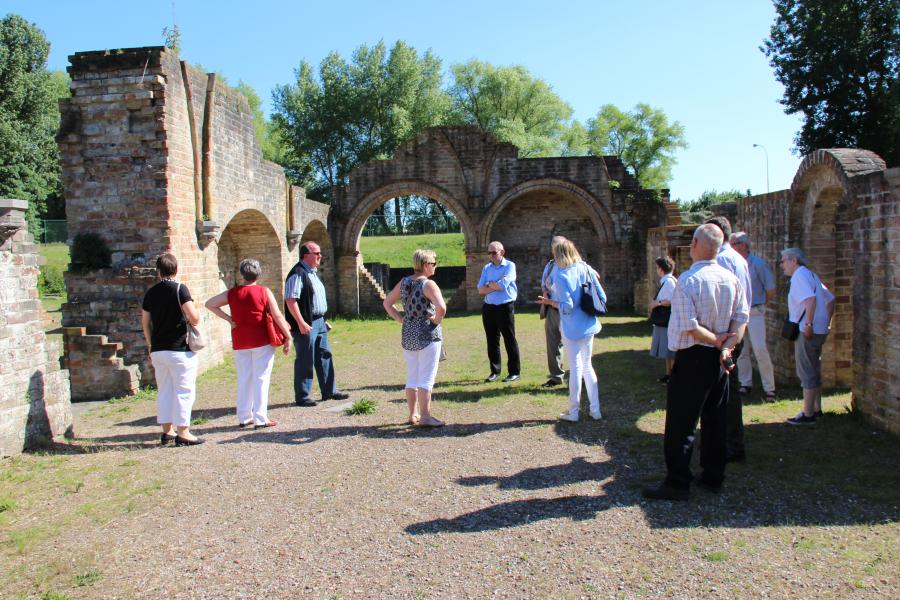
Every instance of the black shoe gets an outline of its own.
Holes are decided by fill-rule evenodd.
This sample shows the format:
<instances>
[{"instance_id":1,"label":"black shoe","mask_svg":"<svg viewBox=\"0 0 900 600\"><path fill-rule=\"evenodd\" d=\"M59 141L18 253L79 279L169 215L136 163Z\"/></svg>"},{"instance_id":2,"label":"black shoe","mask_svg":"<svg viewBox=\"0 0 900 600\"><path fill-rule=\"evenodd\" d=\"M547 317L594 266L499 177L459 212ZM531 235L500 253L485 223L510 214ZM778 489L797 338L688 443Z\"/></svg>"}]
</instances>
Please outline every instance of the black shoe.
<instances>
[{"instance_id":1,"label":"black shoe","mask_svg":"<svg viewBox=\"0 0 900 600\"><path fill-rule=\"evenodd\" d=\"M667 384L670 378L668 374L658 377L657 381L664 384Z\"/></svg>"},{"instance_id":2,"label":"black shoe","mask_svg":"<svg viewBox=\"0 0 900 600\"><path fill-rule=\"evenodd\" d=\"M726 454L726 463L742 462L740 463L746 462L746 456L744 451L739 451L737 452L731 452Z\"/></svg>"},{"instance_id":3,"label":"black shoe","mask_svg":"<svg viewBox=\"0 0 900 600\"><path fill-rule=\"evenodd\" d=\"M555 378L549 378L545 383L541 384L541 387L546 388L550 388L558 386L563 384L563 381Z\"/></svg>"},{"instance_id":4,"label":"black shoe","mask_svg":"<svg viewBox=\"0 0 900 600\"><path fill-rule=\"evenodd\" d=\"M181 436L175 436L175 444L177 447L184 446L191 446L203 444L204 440L197 438L193 440L188 439Z\"/></svg>"},{"instance_id":5,"label":"black shoe","mask_svg":"<svg viewBox=\"0 0 900 600\"><path fill-rule=\"evenodd\" d=\"M505 382L512 382L516 381L520 379L520 375L518 374L511 374L502 380Z\"/></svg>"},{"instance_id":6,"label":"black shoe","mask_svg":"<svg viewBox=\"0 0 900 600\"><path fill-rule=\"evenodd\" d=\"M720 493L722 488L721 482L715 483L709 481L701 477L696 483L697 486L702 488L712 493Z\"/></svg>"},{"instance_id":7,"label":"black shoe","mask_svg":"<svg viewBox=\"0 0 900 600\"><path fill-rule=\"evenodd\" d=\"M327 397L323 397L323 401L330 400L345 400L349 399L350 395L344 392L337 392Z\"/></svg>"},{"instance_id":8,"label":"black shoe","mask_svg":"<svg viewBox=\"0 0 900 600\"><path fill-rule=\"evenodd\" d=\"M295 401L295 405L302 407L313 407L317 405L317 402L314 400L309 398L304 400L299 401Z\"/></svg>"},{"instance_id":9,"label":"black shoe","mask_svg":"<svg viewBox=\"0 0 900 600\"><path fill-rule=\"evenodd\" d=\"M687 501L689 498L689 489L674 488L664 483L655 488L647 488L642 491L643 498L658 500Z\"/></svg>"},{"instance_id":10,"label":"black shoe","mask_svg":"<svg viewBox=\"0 0 900 600\"><path fill-rule=\"evenodd\" d=\"M802 412L794 417L787 419L787 424L792 425L814 425L816 421L816 416L807 416Z\"/></svg>"},{"instance_id":11,"label":"black shoe","mask_svg":"<svg viewBox=\"0 0 900 600\"><path fill-rule=\"evenodd\" d=\"M490 383L495 381L498 379L499 375L495 373L491 373L485 380L486 383Z\"/></svg>"},{"instance_id":12,"label":"black shoe","mask_svg":"<svg viewBox=\"0 0 900 600\"><path fill-rule=\"evenodd\" d=\"M166 446L170 441L174 440L176 436L173 436L166 433L161 433L160 443L162 446Z\"/></svg>"}]
</instances>

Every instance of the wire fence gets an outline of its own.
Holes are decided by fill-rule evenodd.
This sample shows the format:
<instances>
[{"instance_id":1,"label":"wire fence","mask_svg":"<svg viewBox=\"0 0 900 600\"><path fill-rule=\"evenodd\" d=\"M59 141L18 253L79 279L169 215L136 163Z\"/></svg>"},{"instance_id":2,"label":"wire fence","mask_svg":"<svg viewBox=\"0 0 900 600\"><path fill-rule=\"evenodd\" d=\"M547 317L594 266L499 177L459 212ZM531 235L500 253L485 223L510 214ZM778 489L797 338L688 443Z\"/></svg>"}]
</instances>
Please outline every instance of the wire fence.
<instances>
[{"instance_id":1,"label":"wire fence","mask_svg":"<svg viewBox=\"0 0 900 600\"><path fill-rule=\"evenodd\" d=\"M42 230L41 239L42 243L67 243L67 222L64 220L42 220Z\"/></svg>"},{"instance_id":2,"label":"wire fence","mask_svg":"<svg viewBox=\"0 0 900 600\"><path fill-rule=\"evenodd\" d=\"M460 223L455 218L445 219L440 217L432 218L419 218L407 221L401 218L401 228L397 227L395 217L383 215L372 215L367 220L363 230L362 236L407 235L414 235L444 233L461 233Z\"/></svg>"}]
</instances>

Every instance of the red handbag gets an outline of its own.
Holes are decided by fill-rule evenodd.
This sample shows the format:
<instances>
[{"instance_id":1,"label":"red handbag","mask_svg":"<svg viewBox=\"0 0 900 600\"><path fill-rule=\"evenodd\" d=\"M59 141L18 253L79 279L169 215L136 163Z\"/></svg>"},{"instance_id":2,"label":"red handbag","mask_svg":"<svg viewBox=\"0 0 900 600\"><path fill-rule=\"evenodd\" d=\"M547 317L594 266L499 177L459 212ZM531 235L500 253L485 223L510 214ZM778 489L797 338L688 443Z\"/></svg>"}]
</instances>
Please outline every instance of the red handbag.
<instances>
[{"instance_id":1,"label":"red handbag","mask_svg":"<svg viewBox=\"0 0 900 600\"><path fill-rule=\"evenodd\" d=\"M285 342L285 336L281 330L276 324L270 312L268 303L264 314L265 318L265 323L267 335L270 345L274 347L283 346Z\"/></svg>"}]
</instances>

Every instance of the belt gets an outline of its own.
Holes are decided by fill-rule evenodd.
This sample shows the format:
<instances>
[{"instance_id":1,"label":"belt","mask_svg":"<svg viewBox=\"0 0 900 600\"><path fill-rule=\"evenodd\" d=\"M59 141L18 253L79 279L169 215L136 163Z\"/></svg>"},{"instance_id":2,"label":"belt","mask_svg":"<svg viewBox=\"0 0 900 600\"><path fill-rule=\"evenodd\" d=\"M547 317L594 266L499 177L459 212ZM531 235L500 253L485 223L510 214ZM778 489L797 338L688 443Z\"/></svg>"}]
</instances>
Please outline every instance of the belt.
<instances>
[{"instance_id":1,"label":"belt","mask_svg":"<svg viewBox=\"0 0 900 600\"><path fill-rule=\"evenodd\" d=\"M313 321L316 320L321 319L324 317L324 313L323 315L312 315L311 318Z\"/></svg>"}]
</instances>

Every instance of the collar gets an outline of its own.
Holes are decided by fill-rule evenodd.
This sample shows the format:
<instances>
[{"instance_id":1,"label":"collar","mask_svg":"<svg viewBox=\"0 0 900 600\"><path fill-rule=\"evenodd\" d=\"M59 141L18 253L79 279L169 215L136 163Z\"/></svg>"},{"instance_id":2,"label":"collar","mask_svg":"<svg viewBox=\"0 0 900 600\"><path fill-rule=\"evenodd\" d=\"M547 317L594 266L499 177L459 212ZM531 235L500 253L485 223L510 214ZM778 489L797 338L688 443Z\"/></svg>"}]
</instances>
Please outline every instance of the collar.
<instances>
[{"instance_id":1,"label":"collar","mask_svg":"<svg viewBox=\"0 0 900 600\"><path fill-rule=\"evenodd\" d=\"M726 241L721 246L718 253L720 254L726 251L731 249L730 243Z\"/></svg>"},{"instance_id":2,"label":"collar","mask_svg":"<svg viewBox=\"0 0 900 600\"><path fill-rule=\"evenodd\" d=\"M490 266L497 267L503 267L507 265L508 264L508 260L504 256L501 260L500 264L498 265L494 265L493 261L489 261L488 265Z\"/></svg>"},{"instance_id":3,"label":"collar","mask_svg":"<svg viewBox=\"0 0 900 600\"><path fill-rule=\"evenodd\" d=\"M692 268L704 266L715 265L718 263L715 259L709 259L707 260L702 260L696 261L692 264Z\"/></svg>"},{"instance_id":4,"label":"collar","mask_svg":"<svg viewBox=\"0 0 900 600\"><path fill-rule=\"evenodd\" d=\"M307 272L312 273L317 273L317 268L310 267L305 261L300 261L301 268L305 269Z\"/></svg>"}]
</instances>

